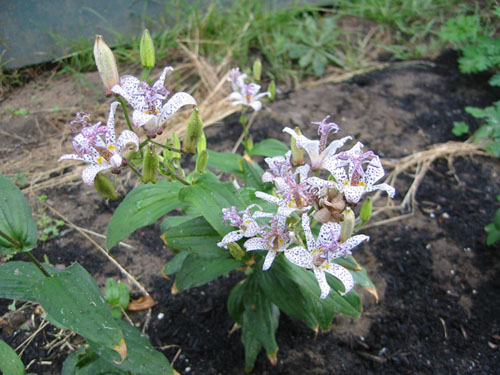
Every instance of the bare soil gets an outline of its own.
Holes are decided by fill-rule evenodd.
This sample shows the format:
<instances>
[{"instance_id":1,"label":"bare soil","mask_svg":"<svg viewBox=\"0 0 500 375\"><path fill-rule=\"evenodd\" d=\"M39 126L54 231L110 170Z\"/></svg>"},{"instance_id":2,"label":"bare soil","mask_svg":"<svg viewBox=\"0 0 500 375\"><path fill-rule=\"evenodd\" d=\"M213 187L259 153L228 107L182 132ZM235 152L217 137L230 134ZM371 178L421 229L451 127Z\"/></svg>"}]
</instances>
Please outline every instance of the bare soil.
<instances>
[{"instance_id":1,"label":"bare soil","mask_svg":"<svg viewBox=\"0 0 500 375\"><path fill-rule=\"evenodd\" d=\"M278 364L273 367L262 352L257 361L253 374L309 374L316 375L349 374L498 374L500 366L500 245L486 246L484 229L498 207L495 197L500 193L500 161L480 155L435 160L419 185L412 214L388 224L369 227L361 232L371 236L370 242L355 250L355 257L368 271L377 288L379 301L360 289L365 312L358 319L337 315L331 331L315 333L299 322L282 314L277 334L279 347ZM328 83L290 92L281 92L276 100L259 113L251 130L255 142L271 137L288 142L288 136L281 131L284 126L300 126L306 135L313 137L315 128L307 125L328 115L345 131L339 135L352 135L388 161L387 170L400 158L449 141L462 141L451 134L453 121L465 120L478 126L464 111L465 106L486 106L499 98L500 92L488 86L486 76L469 76L458 73L455 54L448 53L433 61L401 63L339 83ZM226 309L226 299L231 289L242 276L235 271L202 287L175 294L170 293L173 282L162 277L161 268L172 256L159 236L159 224L138 230L125 241L133 247L116 246L110 253L143 284L157 302L152 310L147 332L153 345L165 354L181 374L244 374L244 354L239 330L230 334L233 323ZM52 207L77 226L104 234L108 223L119 202L107 202L86 186L77 184L44 191ZM42 261L45 254L53 264L69 265L76 261L82 264L102 287L107 277L120 277L119 273L91 243L70 226L65 226L59 236L41 244L33 253ZM37 143L57 134L58 126L49 125L50 115L36 118L41 129L37 134L34 117L11 116L9 123L1 124L1 130L11 135L0 138L0 155L4 162L20 147L31 147L35 153ZM49 351L45 345L53 340L56 329L48 326L37 334L21 356L29 371L36 374L58 374L69 350L67 346ZM0 305L2 336L14 349L33 333L41 318L30 307L16 314L6 312L9 301L2 300ZM206 129L209 147L229 152L242 131L236 114ZM401 202L414 178L414 170L408 170L394 181L398 192L395 203ZM1 107L20 105L13 99L31 95L19 90L6 97ZM143 312L130 315L134 322L143 324L148 315ZM131 177L120 187L126 192L135 185ZM61 99L69 107L77 106L66 93ZM21 324L30 320L33 313L33 323L28 330L20 329ZM412 212L395 209L390 217ZM92 237L103 245L103 239ZM386 204L382 198L377 205Z\"/></svg>"}]
</instances>

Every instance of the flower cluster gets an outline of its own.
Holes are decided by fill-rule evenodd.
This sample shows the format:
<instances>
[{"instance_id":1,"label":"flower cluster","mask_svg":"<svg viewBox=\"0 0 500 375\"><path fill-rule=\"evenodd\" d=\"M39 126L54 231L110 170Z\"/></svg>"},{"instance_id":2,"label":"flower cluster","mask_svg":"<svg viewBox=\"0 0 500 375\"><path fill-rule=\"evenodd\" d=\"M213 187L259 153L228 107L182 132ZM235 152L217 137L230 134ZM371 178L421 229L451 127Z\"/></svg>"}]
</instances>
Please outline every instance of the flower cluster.
<instances>
[{"instance_id":1,"label":"flower cluster","mask_svg":"<svg viewBox=\"0 0 500 375\"><path fill-rule=\"evenodd\" d=\"M255 193L256 197L276 205L276 211L272 213L264 212L259 205L253 204L243 211L237 211L236 207L223 209L223 219L238 229L227 234L218 245L222 247L247 237L243 245L247 251L266 250L267 254L263 266L264 271L269 269L278 254L283 252L286 259L297 266L312 269L321 289L321 298L326 298L330 292L330 287L326 279L325 272L334 276L342 282L345 290L342 294L348 293L354 287L354 281L350 271L333 261L337 258L349 256L353 248L370 238L365 235L353 235L354 219L352 208L360 202L365 194L377 190L383 190L392 198L395 194L395 189L386 183L376 184L385 174L379 158L373 151L363 152L363 145L358 142L350 150L337 152L352 137L346 137L335 140L327 145L328 133L340 131L338 125L327 122L328 116L320 122L312 122L318 126L319 140L311 140L289 128L283 130L294 138L297 146L308 154L308 162L303 161L297 166L293 164L292 150L283 156L265 158L268 168L262 178L264 182L273 183L275 187L272 194L260 191ZM320 224L319 235L315 238L311 229L311 218ZM296 220L297 215L301 221Z\"/></svg>"},{"instance_id":2,"label":"flower cluster","mask_svg":"<svg viewBox=\"0 0 500 375\"><path fill-rule=\"evenodd\" d=\"M259 94L261 86L255 83L246 84L245 81L247 75L239 71L239 68L233 68L230 73L227 80L231 82L233 91L228 98L232 101L232 106L241 105L252 107L255 111L259 111L262 107L260 99L266 96L271 97L271 93L267 91Z\"/></svg>"}]
</instances>

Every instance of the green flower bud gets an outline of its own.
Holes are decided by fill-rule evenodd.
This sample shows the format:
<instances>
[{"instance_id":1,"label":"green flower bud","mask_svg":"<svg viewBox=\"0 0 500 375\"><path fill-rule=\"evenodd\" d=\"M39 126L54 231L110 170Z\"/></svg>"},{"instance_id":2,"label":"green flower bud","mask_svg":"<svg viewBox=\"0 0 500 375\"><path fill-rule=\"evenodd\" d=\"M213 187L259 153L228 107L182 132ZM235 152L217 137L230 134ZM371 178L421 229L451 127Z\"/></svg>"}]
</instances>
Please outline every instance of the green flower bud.
<instances>
[{"instance_id":1,"label":"green flower bud","mask_svg":"<svg viewBox=\"0 0 500 375\"><path fill-rule=\"evenodd\" d=\"M149 32L148 29L145 29L142 35L140 43L140 53L141 63L144 68L151 69L155 66L155 54L153 41Z\"/></svg>"},{"instance_id":2,"label":"green flower bud","mask_svg":"<svg viewBox=\"0 0 500 375\"><path fill-rule=\"evenodd\" d=\"M241 260L245 255L246 254L244 250L242 249L238 243L234 242L232 242L227 245L230 252L234 259L235 258L237 260Z\"/></svg>"},{"instance_id":3,"label":"green flower bud","mask_svg":"<svg viewBox=\"0 0 500 375\"><path fill-rule=\"evenodd\" d=\"M111 88L116 85L120 85L120 81L116 62L114 56L111 50L108 46L104 41L100 35L96 35L96 38L94 46L94 56L97 68L100 76L105 88L105 92L106 96L111 96Z\"/></svg>"},{"instance_id":4,"label":"green flower bud","mask_svg":"<svg viewBox=\"0 0 500 375\"><path fill-rule=\"evenodd\" d=\"M269 85L267 91L272 95L269 98L270 101L274 100L276 91L276 86L274 81L275 80L271 81Z\"/></svg>"},{"instance_id":5,"label":"green flower bud","mask_svg":"<svg viewBox=\"0 0 500 375\"><path fill-rule=\"evenodd\" d=\"M197 152L200 153L207 149L207 144L206 137L203 131L200 141L198 143L197 148Z\"/></svg>"},{"instance_id":6,"label":"green flower bud","mask_svg":"<svg viewBox=\"0 0 500 375\"><path fill-rule=\"evenodd\" d=\"M252 71L254 80L256 81L260 81L261 77L262 69L262 64L260 59L258 59L254 62Z\"/></svg>"},{"instance_id":7,"label":"green flower bud","mask_svg":"<svg viewBox=\"0 0 500 375\"><path fill-rule=\"evenodd\" d=\"M159 168L159 159L157 154L154 149L153 145L148 145L145 149L144 153L143 162L143 171L142 169L143 178L142 179L144 183L152 182L154 185L157 181L157 177Z\"/></svg>"},{"instance_id":8,"label":"green flower bud","mask_svg":"<svg viewBox=\"0 0 500 375\"><path fill-rule=\"evenodd\" d=\"M355 216L353 211L349 208L346 208L342 213L344 219L341 225L340 242L344 242L351 237L354 231L355 220Z\"/></svg>"},{"instance_id":9,"label":"green flower bud","mask_svg":"<svg viewBox=\"0 0 500 375\"><path fill-rule=\"evenodd\" d=\"M193 112L189 119L186 131L184 138L182 150L189 153L193 154L196 152L197 146L200 141L202 137L203 131L203 125L201 117L199 112L196 106Z\"/></svg>"},{"instance_id":10,"label":"green flower bud","mask_svg":"<svg viewBox=\"0 0 500 375\"><path fill-rule=\"evenodd\" d=\"M371 197L368 197L364 202L361 209L360 213L360 217L363 223L367 222L370 218L372 213L372 201Z\"/></svg>"},{"instance_id":11,"label":"green flower bud","mask_svg":"<svg viewBox=\"0 0 500 375\"><path fill-rule=\"evenodd\" d=\"M292 162L293 165L295 166L304 164L304 159L305 151L303 148L299 148L296 144L296 139L292 136L291 140ZM295 127L295 132L299 135L301 135L301 130L297 127Z\"/></svg>"},{"instance_id":12,"label":"green flower bud","mask_svg":"<svg viewBox=\"0 0 500 375\"><path fill-rule=\"evenodd\" d=\"M207 164L208 158L208 152L206 149L199 153L197 158L196 161L196 171L199 173L204 173Z\"/></svg>"},{"instance_id":13,"label":"green flower bud","mask_svg":"<svg viewBox=\"0 0 500 375\"><path fill-rule=\"evenodd\" d=\"M103 174L102 173L98 173L95 178L94 181L94 186L97 192L101 194L104 198L109 199L115 200L119 198L118 194L117 194L114 186L110 180Z\"/></svg>"}]
</instances>

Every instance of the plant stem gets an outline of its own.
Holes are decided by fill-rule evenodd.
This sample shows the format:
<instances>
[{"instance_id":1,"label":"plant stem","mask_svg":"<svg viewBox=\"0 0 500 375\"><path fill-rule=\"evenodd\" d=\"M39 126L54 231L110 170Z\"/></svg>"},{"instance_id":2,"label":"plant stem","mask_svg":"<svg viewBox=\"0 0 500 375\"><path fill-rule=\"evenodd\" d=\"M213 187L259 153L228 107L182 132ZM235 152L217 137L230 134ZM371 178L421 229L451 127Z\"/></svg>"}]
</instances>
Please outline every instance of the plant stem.
<instances>
[{"instance_id":1,"label":"plant stem","mask_svg":"<svg viewBox=\"0 0 500 375\"><path fill-rule=\"evenodd\" d=\"M186 154L187 153L183 151L179 149L178 149L165 145L163 145L148 138L149 143L151 143L162 148L175 152L182 153L182 154Z\"/></svg>"},{"instance_id":2,"label":"plant stem","mask_svg":"<svg viewBox=\"0 0 500 375\"><path fill-rule=\"evenodd\" d=\"M128 112L126 105L126 104L122 98L121 97L117 97L118 102L121 104L127 124L130 130L134 132L131 122L129 117Z\"/></svg>"},{"instance_id":3,"label":"plant stem","mask_svg":"<svg viewBox=\"0 0 500 375\"><path fill-rule=\"evenodd\" d=\"M170 173L167 175L178 181L187 186L192 185L191 183L175 173L175 171L169 170Z\"/></svg>"},{"instance_id":4,"label":"plant stem","mask_svg":"<svg viewBox=\"0 0 500 375\"><path fill-rule=\"evenodd\" d=\"M0 230L0 236L4 237L6 240L14 245L16 249L18 249L22 248L22 243L12 238L4 232Z\"/></svg>"},{"instance_id":5,"label":"plant stem","mask_svg":"<svg viewBox=\"0 0 500 375\"><path fill-rule=\"evenodd\" d=\"M35 264L46 277L51 277L51 275L44 269L42 265L30 252L26 252L25 254L29 257L31 261Z\"/></svg>"},{"instance_id":6,"label":"plant stem","mask_svg":"<svg viewBox=\"0 0 500 375\"><path fill-rule=\"evenodd\" d=\"M127 163L127 166L142 180L143 176L141 174L136 168L131 165L131 163Z\"/></svg>"},{"instance_id":7,"label":"plant stem","mask_svg":"<svg viewBox=\"0 0 500 375\"><path fill-rule=\"evenodd\" d=\"M144 69L141 76L140 80L145 82L147 79L151 70L151 68L144 68Z\"/></svg>"}]
</instances>

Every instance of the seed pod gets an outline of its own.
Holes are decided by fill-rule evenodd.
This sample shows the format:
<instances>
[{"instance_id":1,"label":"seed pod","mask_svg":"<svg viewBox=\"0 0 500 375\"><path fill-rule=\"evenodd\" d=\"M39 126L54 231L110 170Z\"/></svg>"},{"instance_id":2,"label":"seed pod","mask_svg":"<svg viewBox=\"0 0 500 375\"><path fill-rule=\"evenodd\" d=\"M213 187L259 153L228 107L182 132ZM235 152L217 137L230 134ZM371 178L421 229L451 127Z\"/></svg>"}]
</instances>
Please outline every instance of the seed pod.
<instances>
[{"instance_id":1,"label":"seed pod","mask_svg":"<svg viewBox=\"0 0 500 375\"><path fill-rule=\"evenodd\" d=\"M199 153L196 161L196 171L199 173L204 173L207 164L208 158L208 152L206 149Z\"/></svg>"},{"instance_id":2,"label":"seed pod","mask_svg":"<svg viewBox=\"0 0 500 375\"><path fill-rule=\"evenodd\" d=\"M140 53L141 63L144 68L151 69L155 66L155 54L153 41L149 32L148 29L145 29L142 35L140 43Z\"/></svg>"},{"instance_id":3,"label":"seed pod","mask_svg":"<svg viewBox=\"0 0 500 375\"><path fill-rule=\"evenodd\" d=\"M342 212L344 219L341 225L340 242L344 242L351 237L354 231L355 220L355 216L353 211L349 208L347 208Z\"/></svg>"},{"instance_id":4,"label":"seed pod","mask_svg":"<svg viewBox=\"0 0 500 375\"><path fill-rule=\"evenodd\" d=\"M291 145L292 157L292 164L295 166L304 164L304 157L305 151L303 148L299 148L296 144L296 139L293 137L291 137L291 142L290 140ZM301 135L301 130L297 127L296 126L295 131L298 135Z\"/></svg>"},{"instance_id":5,"label":"seed pod","mask_svg":"<svg viewBox=\"0 0 500 375\"><path fill-rule=\"evenodd\" d=\"M262 64L260 59L258 59L254 62L252 71L254 80L258 82L261 78L262 68Z\"/></svg>"},{"instance_id":6,"label":"seed pod","mask_svg":"<svg viewBox=\"0 0 500 375\"><path fill-rule=\"evenodd\" d=\"M232 242L227 245L230 252L234 259L235 258L237 260L241 260L245 254L245 252L240 246L240 245L235 242Z\"/></svg>"},{"instance_id":7,"label":"seed pod","mask_svg":"<svg viewBox=\"0 0 500 375\"><path fill-rule=\"evenodd\" d=\"M154 149L153 145L148 145L145 149L143 160L143 171L142 169L143 178L142 179L144 183L150 182L154 184L157 182L157 178L159 167L159 159L157 154Z\"/></svg>"},{"instance_id":8,"label":"seed pod","mask_svg":"<svg viewBox=\"0 0 500 375\"><path fill-rule=\"evenodd\" d=\"M197 146L200 141L202 137L203 131L203 125L201 117L196 106L193 112L189 119L188 124L184 138L182 150L189 153L193 154L196 152Z\"/></svg>"},{"instance_id":9,"label":"seed pod","mask_svg":"<svg viewBox=\"0 0 500 375\"><path fill-rule=\"evenodd\" d=\"M370 218L372 213L372 201L371 197L368 197L363 204L360 213L360 217L363 223L367 222Z\"/></svg>"},{"instance_id":10,"label":"seed pod","mask_svg":"<svg viewBox=\"0 0 500 375\"><path fill-rule=\"evenodd\" d=\"M274 80L272 81L271 81L269 85L267 91L272 95L269 98L270 101L274 100L276 91L276 85Z\"/></svg>"},{"instance_id":11,"label":"seed pod","mask_svg":"<svg viewBox=\"0 0 500 375\"><path fill-rule=\"evenodd\" d=\"M111 88L116 85L120 85L120 81L116 62L114 56L111 50L108 46L104 41L100 35L96 35L96 38L94 46L94 56L95 60L100 76L105 88L105 92L106 96L111 96Z\"/></svg>"},{"instance_id":12,"label":"seed pod","mask_svg":"<svg viewBox=\"0 0 500 375\"><path fill-rule=\"evenodd\" d=\"M119 198L118 194L116 192L115 188L112 183L104 174L100 173L98 173L95 178L94 181L94 186L97 192L101 194L104 198L109 199L115 200Z\"/></svg>"},{"instance_id":13,"label":"seed pod","mask_svg":"<svg viewBox=\"0 0 500 375\"><path fill-rule=\"evenodd\" d=\"M200 153L207 149L207 144L206 137L203 131L200 141L198 143L197 148L197 152Z\"/></svg>"}]
</instances>

